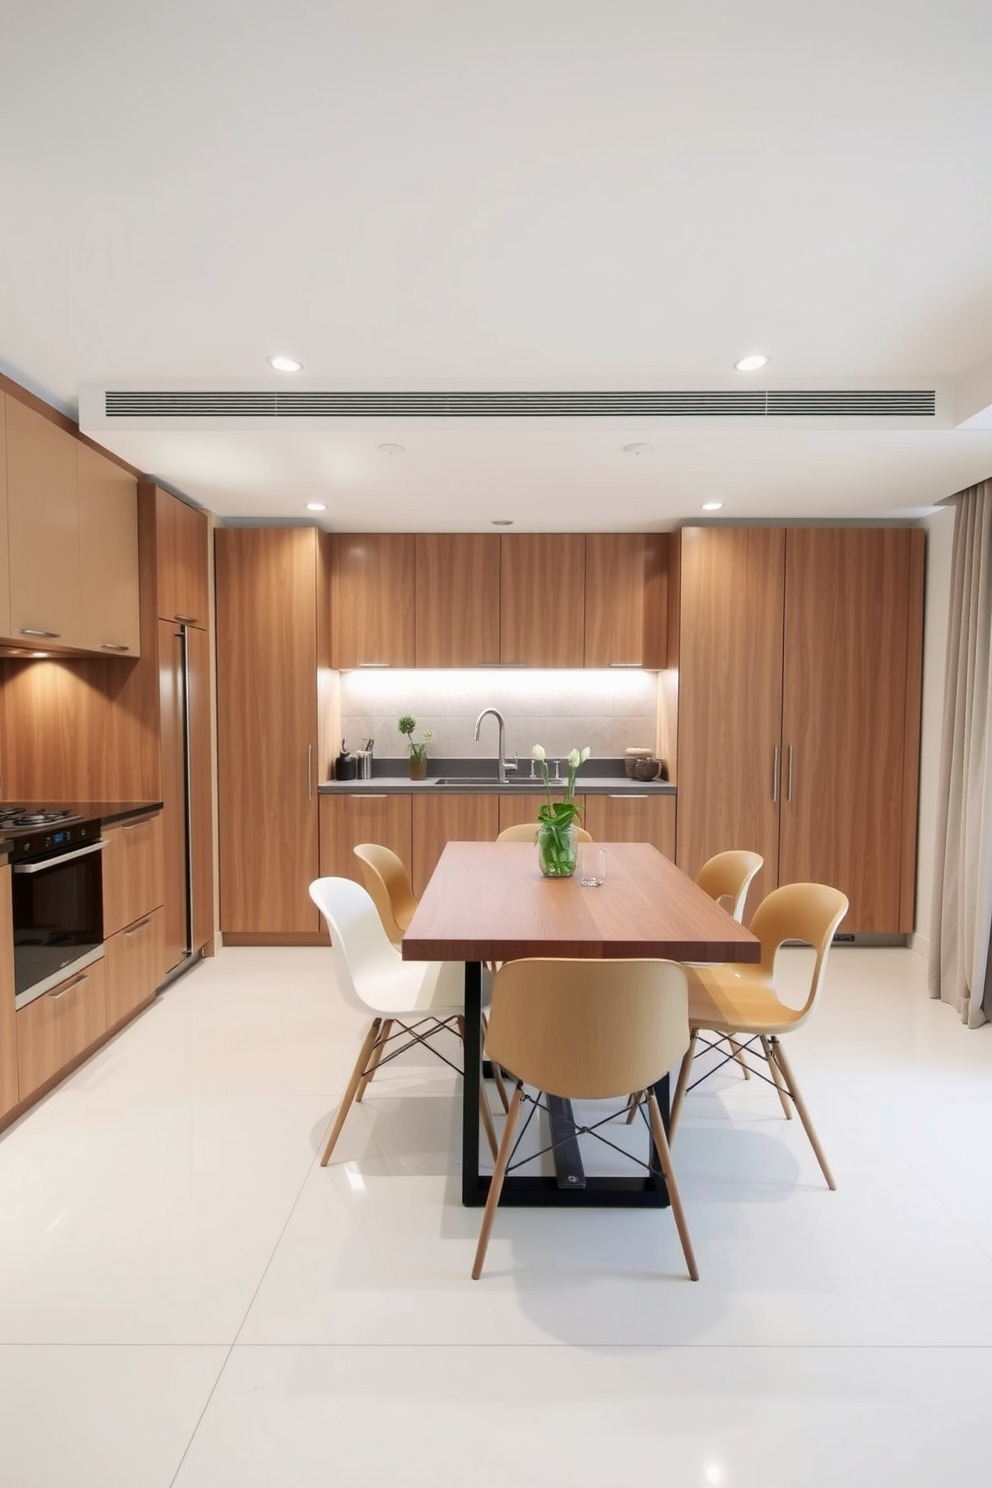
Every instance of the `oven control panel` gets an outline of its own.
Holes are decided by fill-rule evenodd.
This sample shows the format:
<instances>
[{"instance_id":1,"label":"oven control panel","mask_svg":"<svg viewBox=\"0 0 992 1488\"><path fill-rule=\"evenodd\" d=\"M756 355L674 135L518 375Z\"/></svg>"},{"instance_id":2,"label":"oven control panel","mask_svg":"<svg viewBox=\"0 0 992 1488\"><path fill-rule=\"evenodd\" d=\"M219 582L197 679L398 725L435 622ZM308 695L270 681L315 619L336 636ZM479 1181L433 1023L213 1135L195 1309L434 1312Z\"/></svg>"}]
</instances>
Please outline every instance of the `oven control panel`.
<instances>
[{"instance_id":1,"label":"oven control panel","mask_svg":"<svg viewBox=\"0 0 992 1488\"><path fill-rule=\"evenodd\" d=\"M9 862L14 863L60 854L100 839L101 825L99 821L77 821L69 823L53 824L39 828L26 828L10 834Z\"/></svg>"}]
</instances>

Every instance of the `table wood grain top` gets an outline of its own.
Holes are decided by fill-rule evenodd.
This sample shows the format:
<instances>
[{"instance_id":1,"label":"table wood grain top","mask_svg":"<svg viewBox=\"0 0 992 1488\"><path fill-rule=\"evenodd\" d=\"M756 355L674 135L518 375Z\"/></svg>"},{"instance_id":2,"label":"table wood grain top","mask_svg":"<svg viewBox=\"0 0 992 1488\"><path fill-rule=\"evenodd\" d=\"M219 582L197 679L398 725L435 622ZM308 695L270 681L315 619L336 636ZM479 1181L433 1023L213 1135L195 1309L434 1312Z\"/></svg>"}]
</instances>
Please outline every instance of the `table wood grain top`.
<instances>
[{"instance_id":1,"label":"table wood grain top","mask_svg":"<svg viewBox=\"0 0 992 1488\"><path fill-rule=\"evenodd\" d=\"M689 961L758 962L761 943L650 844L596 843L608 851L607 883L584 889L577 878L552 881L540 873L536 848L530 843L448 842L403 939L402 954L408 960L486 961L541 956L602 958L659 957Z\"/></svg>"}]
</instances>

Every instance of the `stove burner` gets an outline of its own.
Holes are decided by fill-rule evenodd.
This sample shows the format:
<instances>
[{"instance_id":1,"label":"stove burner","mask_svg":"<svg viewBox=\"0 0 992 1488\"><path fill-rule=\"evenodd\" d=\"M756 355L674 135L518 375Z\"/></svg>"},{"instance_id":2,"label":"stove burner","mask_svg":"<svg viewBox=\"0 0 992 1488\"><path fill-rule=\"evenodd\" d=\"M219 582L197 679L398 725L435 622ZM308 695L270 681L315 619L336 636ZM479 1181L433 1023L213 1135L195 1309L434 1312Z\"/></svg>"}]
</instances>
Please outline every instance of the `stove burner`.
<instances>
[{"instance_id":1,"label":"stove burner","mask_svg":"<svg viewBox=\"0 0 992 1488\"><path fill-rule=\"evenodd\" d=\"M22 806L0 808L0 827L31 827L50 824L74 818L74 814L69 810L29 812Z\"/></svg>"}]
</instances>

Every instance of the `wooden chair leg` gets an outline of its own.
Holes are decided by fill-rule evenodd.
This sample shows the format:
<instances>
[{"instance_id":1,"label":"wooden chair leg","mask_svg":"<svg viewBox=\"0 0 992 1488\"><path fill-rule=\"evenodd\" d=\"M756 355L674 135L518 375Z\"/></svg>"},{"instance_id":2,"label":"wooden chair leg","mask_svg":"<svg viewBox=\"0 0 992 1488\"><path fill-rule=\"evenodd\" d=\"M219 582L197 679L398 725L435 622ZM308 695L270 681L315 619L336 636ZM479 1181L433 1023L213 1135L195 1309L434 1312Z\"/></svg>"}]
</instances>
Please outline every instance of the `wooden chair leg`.
<instances>
[{"instance_id":1,"label":"wooden chair leg","mask_svg":"<svg viewBox=\"0 0 992 1488\"><path fill-rule=\"evenodd\" d=\"M493 1077L504 1113L509 1109L509 1103L502 1071L496 1062L492 1064ZM488 1021L487 1014L482 1013L483 1049L488 1030Z\"/></svg>"},{"instance_id":2,"label":"wooden chair leg","mask_svg":"<svg viewBox=\"0 0 992 1488\"><path fill-rule=\"evenodd\" d=\"M743 1075L745 1080L750 1080L751 1076L750 1071L745 1058L743 1049L732 1036L727 1035L726 1040L734 1059L741 1067Z\"/></svg>"},{"instance_id":3,"label":"wooden chair leg","mask_svg":"<svg viewBox=\"0 0 992 1488\"><path fill-rule=\"evenodd\" d=\"M678 1234L691 1280L698 1281L699 1276L679 1191L672 1165L670 1149L665 1134L657 1099L653 1087L648 1092L648 1103L651 1126L660 1168L664 1177Z\"/></svg>"},{"instance_id":4,"label":"wooden chair leg","mask_svg":"<svg viewBox=\"0 0 992 1488\"><path fill-rule=\"evenodd\" d=\"M642 1090L630 1093L632 1094L628 1097L627 1108L628 1113L625 1124L629 1126L635 1120L639 1104L643 1094Z\"/></svg>"},{"instance_id":5,"label":"wooden chair leg","mask_svg":"<svg viewBox=\"0 0 992 1488\"><path fill-rule=\"evenodd\" d=\"M690 1077L698 1036L698 1030L693 1030L691 1034L690 1043L683 1059L672 1103L669 1124L669 1139L673 1141L685 1093Z\"/></svg>"},{"instance_id":6,"label":"wooden chair leg","mask_svg":"<svg viewBox=\"0 0 992 1488\"><path fill-rule=\"evenodd\" d=\"M770 1041L772 1054L780 1069L785 1081L786 1087L793 1101L827 1183L829 1190L836 1190L836 1184L813 1126L803 1099L797 1087L794 1076L777 1037L771 1036Z\"/></svg>"},{"instance_id":7,"label":"wooden chair leg","mask_svg":"<svg viewBox=\"0 0 992 1488\"><path fill-rule=\"evenodd\" d=\"M489 1105L484 1081L480 1078L479 1097L479 1106L481 1122L485 1132L491 1155L495 1161L498 1156L498 1148L492 1116Z\"/></svg>"},{"instance_id":8,"label":"wooden chair leg","mask_svg":"<svg viewBox=\"0 0 992 1488\"><path fill-rule=\"evenodd\" d=\"M358 1087L355 1097L356 1103L361 1103L367 1086L371 1080L379 1063L392 1027L394 1019L387 1019L383 1022L380 1036L373 1050L367 1067Z\"/></svg>"},{"instance_id":9,"label":"wooden chair leg","mask_svg":"<svg viewBox=\"0 0 992 1488\"><path fill-rule=\"evenodd\" d=\"M792 1120L792 1111L789 1103L788 1092L783 1083L783 1078L777 1062L773 1055L768 1037L762 1035L761 1043L770 1071L778 1092L781 1105L786 1119Z\"/></svg>"},{"instance_id":10,"label":"wooden chair leg","mask_svg":"<svg viewBox=\"0 0 992 1488\"><path fill-rule=\"evenodd\" d=\"M522 1087L518 1084L514 1092L507 1115L497 1157L495 1169L490 1184L471 1275L476 1280L480 1278L484 1264L492 1229L519 1116L522 1097Z\"/></svg>"},{"instance_id":11,"label":"wooden chair leg","mask_svg":"<svg viewBox=\"0 0 992 1488\"><path fill-rule=\"evenodd\" d=\"M324 1147L320 1162L320 1167L326 1167L360 1083L361 1083L366 1066L380 1033L383 1021L377 1017L371 1024L353 1070L351 1078L339 1106L338 1112Z\"/></svg>"}]
</instances>

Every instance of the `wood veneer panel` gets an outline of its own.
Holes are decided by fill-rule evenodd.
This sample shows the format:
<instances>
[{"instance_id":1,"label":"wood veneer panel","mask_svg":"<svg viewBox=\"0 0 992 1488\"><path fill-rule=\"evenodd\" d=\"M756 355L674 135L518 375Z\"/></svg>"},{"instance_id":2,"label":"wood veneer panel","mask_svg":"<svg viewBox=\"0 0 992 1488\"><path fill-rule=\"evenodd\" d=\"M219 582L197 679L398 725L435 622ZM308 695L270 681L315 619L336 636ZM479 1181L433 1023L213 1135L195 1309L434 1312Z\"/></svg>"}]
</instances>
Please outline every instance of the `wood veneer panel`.
<instances>
[{"instance_id":1,"label":"wood veneer panel","mask_svg":"<svg viewBox=\"0 0 992 1488\"><path fill-rule=\"evenodd\" d=\"M211 639L208 633L197 628L188 628L187 634L190 710L190 808L192 895L192 946L194 951L212 946L214 936L215 900L213 835L214 831L212 703L211 686Z\"/></svg>"},{"instance_id":2,"label":"wood veneer panel","mask_svg":"<svg viewBox=\"0 0 992 1488\"><path fill-rule=\"evenodd\" d=\"M906 691L904 737L902 824L902 847L899 932L910 935L915 929L915 907L920 764L926 539L926 530L921 528L910 530L909 581L909 600L907 625L906 672Z\"/></svg>"},{"instance_id":3,"label":"wood veneer panel","mask_svg":"<svg viewBox=\"0 0 992 1488\"><path fill-rule=\"evenodd\" d=\"M760 943L654 848L646 844L608 843L609 867L607 883L594 890L582 889L577 879L551 880L542 877L534 850L529 844L450 842L422 896L403 943L403 959L502 960L526 956L636 957L654 956L703 961L760 960Z\"/></svg>"},{"instance_id":4,"label":"wood veneer panel","mask_svg":"<svg viewBox=\"0 0 992 1488\"><path fill-rule=\"evenodd\" d=\"M755 904L778 882L779 807L773 796L773 763L781 732L785 530L768 528L684 528L680 534L680 568L677 863L693 879L709 856L732 847L761 852L766 864L751 890Z\"/></svg>"},{"instance_id":5,"label":"wood veneer panel","mask_svg":"<svg viewBox=\"0 0 992 1488\"><path fill-rule=\"evenodd\" d=\"M84 1051L100 1039L107 1029L106 974L104 963L101 959L16 1012L19 1097L23 1101L73 1062Z\"/></svg>"},{"instance_id":6,"label":"wood veneer panel","mask_svg":"<svg viewBox=\"0 0 992 1488\"><path fill-rule=\"evenodd\" d=\"M907 693L907 642L911 621L911 532L906 528L838 529L790 529L787 538L783 734L784 750L779 875L781 883L808 880L829 883L847 893L851 906L842 928L846 932L893 932L901 925Z\"/></svg>"},{"instance_id":7,"label":"wood veneer panel","mask_svg":"<svg viewBox=\"0 0 992 1488\"><path fill-rule=\"evenodd\" d=\"M10 632L10 595L8 529L7 469L6 454L6 394L0 392L0 636L8 636Z\"/></svg>"},{"instance_id":8,"label":"wood veneer panel","mask_svg":"<svg viewBox=\"0 0 992 1488\"><path fill-rule=\"evenodd\" d=\"M676 797L672 796L611 795L586 795L586 808L583 823L597 842L648 842L671 861L675 861L676 831Z\"/></svg>"},{"instance_id":9,"label":"wood veneer panel","mask_svg":"<svg viewBox=\"0 0 992 1488\"><path fill-rule=\"evenodd\" d=\"M342 670L368 664L411 668L415 663L415 544L413 534L333 534L330 549L331 665Z\"/></svg>"},{"instance_id":10,"label":"wood veneer panel","mask_svg":"<svg viewBox=\"0 0 992 1488\"><path fill-rule=\"evenodd\" d=\"M415 541L416 587L416 646L415 665L419 667L471 667L498 663L500 656L500 537L494 534L417 534Z\"/></svg>"},{"instance_id":11,"label":"wood veneer panel","mask_svg":"<svg viewBox=\"0 0 992 1488\"><path fill-rule=\"evenodd\" d=\"M164 938L164 911L160 907L108 939L105 944L107 1028L113 1028L150 1002L166 974Z\"/></svg>"},{"instance_id":12,"label":"wood veneer panel","mask_svg":"<svg viewBox=\"0 0 992 1488\"><path fill-rule=\"evenodd\" d=\"M8 506L8 529L10 548L10 637L25 643L24 629L51 633L55 645L78 646L81 614L77 482L77 444L73 437L19 401L8 397L6 407Z\"/></svg>"},{"instance_id":13,"label":"wood veneer panel","mask_svg":"<svg viewBox=\"0 0 992 1488\"><path fill-rule=\"evenodd\" d=\"M137 485L133 477L116 463L83 444L77 442L77 461L81 590L79 643L93 651L107 650L133 658L140 655L139 563L138 552Z\"/></svg>"},{"instance_id":14,"label":"wood veneer panel","mask_svg":"<svg viewBox=\"0 0 992 1488\"><path fill-rule=\"evenodd\" d=\"M164 895L163 823L160 812L152 816L104 829L101 835L105 843L102 854L104 935L109 937L162 905Z\"/></svg>"},{"instance_id":15,"label":"wood veneer panel","mask_svg":"<svg viewBox=\"0 0 992 1488\"><path fill-rule=\"evenodd\" d=\"M495 841L499 828L498 796L493 795L419 795L412 797L412 854L413 864L412 885L415 894L419 896L426 886L445 846L450 841Z\"/></svg>"},{"instance_id":16,"label":"wood veneer panel","mask_svg":"<svg viewBox=\"0 0 992 1488\"><path fill-rule=\"evenodd\" d=\"M585 667L630 666L661 669L667 662L667 581L669 534L587 534L585 540Z\"/></svg>"},{"instance_id":17,"label":"wood veneer panel","mask_svg":"<svg viewBox=\"0 0 992 1488\"><path fill-rule=\"evenodd\" d=\"M11 871L9 866L0 866L0 1117L18 1103L17 1041L14 1003L15 989L13 958L13 945Z\"/></svg>"},{"instance_id":18,"label":"wood veneer panel","mask_svg":"<svg viewBox=\"0 0 992 1488\"><path fill-rule=\"evenodd\" d=\"M158 487L145 487L153 492L155 512L158 613L160 618L180 621L207 629L209 616L209 527L207 515Z\"/></svg>"},{"instance_id":19,"label":"wood veneer panel","mask_svg":"<svg viewBox=\"0 0 992 1488\"><path fill-rule=\"evenodd\" d=\"M318 874L317 722L316 691L317 655L316 533L314 529L230 528L216 531L218 694L218 754L223 763L219 777L221 931L245 934L318 934L320 917L308 894L308 885Z\"/></svg>"},{"instance_id":20,"label":"wood veneer panel","mask_svg":"<svg viewBox=\"0 0 992 1488\"><path fill-rule=\"evenodd\" d=\"M500 832L508 827L528 823L534 823L536 829L538 811L541 805L546 803L544 794L512 792L498 796L498 827ZM585 797L576 795L576 804L583 805Z\"/></svg>"},{"instance_id":21,"label":"wood veneer panel","mask_svg":"<svg viewBox=\"0 0 992 1488\"><path fill-rule=\"evenodd\" d=\"M585 596L585 536L581 534L522 534L501 536L500 661L507 665L582 668L584 661Z\"/></svg>"},{"instance_id":22,"label":"wood veneer panel","mask_svg":"<svg viewBox=\"0 0 992 1488\"><path fill-rule=\"evenodd\" d=\"M364 884L360 865L353 852L354 847L360 843L372 842L388 848L400 857L409 876L412 869L412 820L411 799L409 795L389 794L322 795L320 799L320 876L347 877Z\"/></svg>"}]
</instances>

